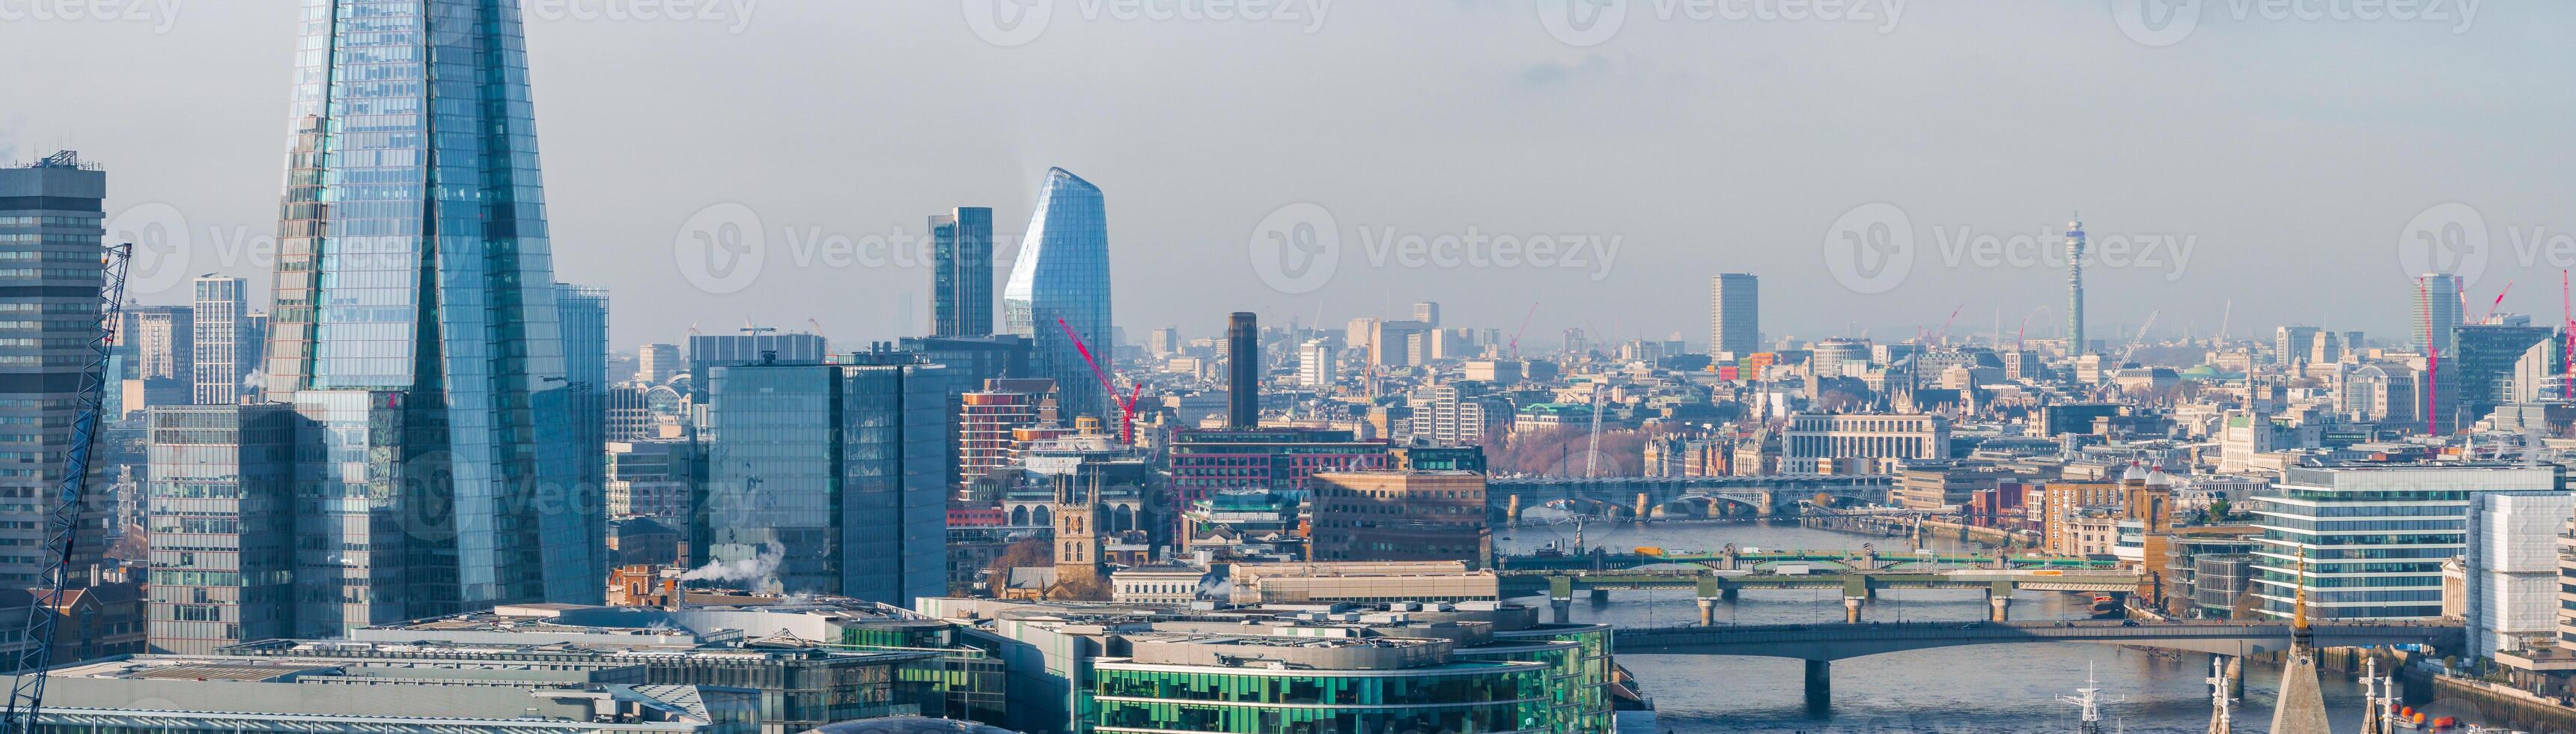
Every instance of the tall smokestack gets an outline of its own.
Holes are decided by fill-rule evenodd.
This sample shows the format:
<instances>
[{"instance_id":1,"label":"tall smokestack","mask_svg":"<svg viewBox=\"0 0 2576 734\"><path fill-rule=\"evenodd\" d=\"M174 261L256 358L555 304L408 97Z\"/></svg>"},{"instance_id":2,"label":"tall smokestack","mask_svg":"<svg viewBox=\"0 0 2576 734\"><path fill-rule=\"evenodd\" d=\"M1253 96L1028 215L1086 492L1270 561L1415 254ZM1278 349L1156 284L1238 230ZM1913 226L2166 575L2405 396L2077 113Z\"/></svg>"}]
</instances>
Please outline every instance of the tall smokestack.
<instances>
[{"instance_id":1,"label":"tall smokestack","mask_svg":"<svg viewBox=\"0 0 2576 734\"><path fill-rule=\"evenodd\" d=\"M1256 314L1249 312L1232 313L1227 333L1230 380L1228 426L1234 429L1258 428L1260 363L1259 329Z\"/></svg>"}]
</instances>

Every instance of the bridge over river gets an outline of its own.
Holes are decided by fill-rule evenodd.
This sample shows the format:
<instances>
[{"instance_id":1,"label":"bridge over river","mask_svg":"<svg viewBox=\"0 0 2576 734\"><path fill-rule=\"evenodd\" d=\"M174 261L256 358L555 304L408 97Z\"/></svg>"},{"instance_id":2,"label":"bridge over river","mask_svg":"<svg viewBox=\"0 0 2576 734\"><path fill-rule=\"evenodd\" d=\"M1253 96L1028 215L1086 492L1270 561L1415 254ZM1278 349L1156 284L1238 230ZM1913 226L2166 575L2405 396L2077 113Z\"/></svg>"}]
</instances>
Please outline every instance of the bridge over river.
<instances>
[{"instance_id":1,"label":"bridge over river","mask_svg":"<svg viewBox=\"0 0 2576 734\"><path fill-rule=\"evenodd\" d=\"M2124 595L2136 591L2142 576L2131 570L1969 570L1890 572L1884 571L1817 574L1763 574L1702 569L1639 569L1619 571L1578 571L1516 570L1507 568L1497 572L1502 595L1509 597L1544 593L1550 598L1553 621L1567 622L1576 592L1587 592L1598 600L1617 590L1695 589L1702 625L1712 624L1716 603L1736 599L1742 589L1839 589L1843 591L1845 623L1860 623L1862 603L1882 589L1966 589L1987 591L1992 622L2008 621L2011 595L2018 590L2053 591Z\"/></svg>"},{"instance_id":2,"label":"bridge over river","mask_svg":"<svg viewBox=\"0 0 2576 734\"><path fill-rule=\"evenodd\" d=\"M2289 649L2292 626L2276 622L2198 622L2079 621L2071 622L1975 622L1870 624L1823 624L1623 628L1614 634L1617 655L1728 655L1805 659L1806 695L1809 708L1823 708L1830 698L1830 661L1911 650L1974 645L2069 642L2149 647L2232 656L2248 656ZM2420 645L2446 650L2459 650L2464 643L2463 628L2457 625L2398 623L2313 624L2314 643L2321 647L2374 647Z\"/></svg>"}]
</instances>

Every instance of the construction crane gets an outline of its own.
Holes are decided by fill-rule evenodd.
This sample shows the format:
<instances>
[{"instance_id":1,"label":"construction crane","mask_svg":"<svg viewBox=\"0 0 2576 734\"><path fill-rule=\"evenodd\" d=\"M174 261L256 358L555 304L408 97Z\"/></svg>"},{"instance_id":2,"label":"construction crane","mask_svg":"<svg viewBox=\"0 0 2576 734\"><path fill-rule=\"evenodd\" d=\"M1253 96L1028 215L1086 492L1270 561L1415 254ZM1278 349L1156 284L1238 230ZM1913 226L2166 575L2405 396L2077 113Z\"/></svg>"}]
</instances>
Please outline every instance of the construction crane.
<instances>
[{"instance_id":1,"label":"construction crane","mask_svg":"<svg viewBox=\"0 0 2576 734\"><path fill-rule=\"evenodd\" d=\"M1964 303L1961 303L1952 311L1933 338L1933 344L1945 344L1947 332L1954 322L1958 315L1964 308Z\"/></svg>"},{"instance_id":2,"label":"construction crane","mask_svg":"<svg viewBox=\"0 0 2576 734\"><path fill-rule=\"evenodd\" d=\"M2 726L7 733L32 732L48 675L52 646L60 616L53 607L63 600L82 507L86 504L91 460L99 433L110 354L118 336L132 243L108 247L103 259L100 323L88 346L88 361L82 373L69 445L47 524L47 542L38 579L49 586L47 592L32 601L20 638L30 646L17 655L16 676Z\"/></svg>"},{"instance_id":3,"label":"construction crane","mask_svg":"<svg viewBox=\"0 0 2576 734\"><path fill-rule=\"evenodd\" d=\"M2484 323L2491 319L2499 309L2502 302L2509 293L2514 283L2510 279L2490 305L2485 314L2479 319L2478 323Z\"/></svg>"},{"instance_id":4,"label":"construction crane","mask_svg":"<svg viewBox=\"0 0 2576 734\"><path fill-rule=\"evenodd\" d=\"M2136 336L2124 352L2119 361L2124 364L2129 362L2139 350L2158 316L2160 315L2160 311L2152 311L2141 326Z\"/></svg>"},{"instance_id":5,"label":"construction crane","mask_svg":"<svg viewBox=\"0 0 2576 734\"><path fill-rule=\"evenodd\" d=\"M1600 384L1596 382L1593 386L1592 413L1589 427L1585 477L1589 479L1597 476L1597 460L1599 455L1600 431L1603 404Z\"/></svg>"},{"instance_id":6,"label":"construction crane","mask_svg":"<svg viewBox=\"0 0 2576 734\"><path fill-rule=\"evenodd\" d=\"M1122 401L1111 377L1094 356L1087 346L1065 320L1058 319L1059 326L1087 363L1103 387L1105 395L1122 411L1120 427L1120 441L1125 444L1134 445L1132 427L1135 402L1141 394L1142 382L1136 383L1128 396Z\"/></svg>"},{"instance_id":7,"label":"construction crane","mask_svg":"<svg viewBox=\"0 0 2576 734\"><path fill-rule=\"evenodd\" d=\"M1527 313L1522 324L1516 329L1512 338L1505 349L1505 354L1501 357L1514 359L1518 358L1517 344L1535 314L1538 303L1534 301Z\"/></svg>"}]
</instances>

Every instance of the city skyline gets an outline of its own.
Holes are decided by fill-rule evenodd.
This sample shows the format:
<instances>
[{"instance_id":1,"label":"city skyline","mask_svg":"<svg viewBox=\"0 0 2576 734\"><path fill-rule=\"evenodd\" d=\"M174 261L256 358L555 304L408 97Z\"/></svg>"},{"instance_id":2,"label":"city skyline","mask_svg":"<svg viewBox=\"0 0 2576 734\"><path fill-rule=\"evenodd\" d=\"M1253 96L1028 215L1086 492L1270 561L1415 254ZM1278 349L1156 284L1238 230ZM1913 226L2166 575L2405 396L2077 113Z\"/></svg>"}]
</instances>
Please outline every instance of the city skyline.
<instances>
[{"instance_id":1,"label":"city skyline","mask_svg":"<svg viewBox=\"0 0 2576 734\"><path fill-rule=\"evenodd\" d=\"M929 267L833 265L813 237L926 236L921 213L989 205L1008 231L1028 215L1026 190L1058 165L1120 193L1115 281L1162 285L1129 291L1118 316L1131 333L1201 302L1326 324L1436 299L1462 323L1512 323L1538 291L1584 294L1541 304L1533 329L1583 328L1604 338L1705 333L1671 298L1716 272L1755 272L1778 292L1834 295L1765 326L1773 336L1830 337L1857 320L1881 339L1913 332L1955 309L1968 333L2062 302L2063 271L2045 264L1986 267L1946 237L2029 236L2049 246L2068 209L2084 210L2099 253L2113 236L2193 241L2176 281L2170 267L2088 267L2092 330L2101 335L2160 310L2159 334L2301 323L2387 335L2409 325L2408 272L2395 250L2416 216L2456 201L2478 214L2490 243L2471 297L2482 301L2519 275L2505 310L2545 314L2553 304L2537 283L2562 264L2515 239L2576 231L2549 207L2569 182L2533 164L2564 143L2505 121L2559 117L2568 103L2548 95L2491 94L2468 76L2570 9L2488 7L2461 33L2442 23L2298 22L2212 17L2171 47L2136 42L2101 7L1911 8L1897 24L1633 20L1608 42L1574 47L1552 37L1527 5L1335 9L1312 34L1297 25L1058 18L1039 39L1016 47L991 45L949 8L762 7L743 23L534 19L541 123L585 131L549 149L563 280L665 296L623 304L614 343L673 342L689 322L822 323L838 342L862 343L920 331L931 317ZM0 158L29 158L68 144L152 184L111 191L110 212L180 227L196 251L184 275L213 271L266 283L266 271L241 251L273 233L262 196L282 170L246 153L273 139L289 8L192 8L156 35L150 23L52 23L27 46L133 41L139 64L186 55L192 63L156 78L115 78L134 95L0 116ZM874 115L848 136L803 121L879 98L921 111L950 98L903 72L855 78L849 92L735 104L762 86L712 82L758 77L737 52L755 48L815 65L938 53L947 77L1005 92L952 107L968 119ZM1413 268L1369 250L1379 234L1461 234L1600 234L1622 242L1606 268ZM1048 62L1132 46L1112 70L1213 44L1220 50L1193 67L1151 66L1187 90L1262 84L1275 91L1171 118L1135 119L1149 91L1104 74L1087 103L1046 89L1074 82ZM1921 255L1905 282L1885 292L1855 293L1833 278L1819 252L1840 216L1879 201L1904 213ZM1262 281L1248 241L1269 214L1304 201L1328 211L1341 235L1340 271L1316 289L1289 294ZM732 202L757 216L769 258L756 284L721 294L695 287L675 262L674 244L697 212ZM606 124L640 89L624 76L650 43L677 58L669 119ZM1359 67L1421 54L1455 57L1425 70L1453 88L1428 107L1357 75ZM118 113L128 99L189 103L196 127L156 140ZM2201 72L2271 48L2315 58L2257 82ZM51 98L111 70L0 80L0 92ZM1466 139L1566 151L1506 167L1464 155ZM760 294L853 286L866 295L805 314ZM1383 112L1379 139L1338 140L1325 123L1351 105ZM2011 50L2092 50L2085 65L2060 72L2010 66ZM2394 139L2359 180L2332 174L2355 140ZM825 27L857 33L864 53L815 51L798 42ZM1558 108L1599 108L1627 121L1599 139ZM2193 179L2200 162L2227 158L2260 173L2225 182ZM1631 171L1612 187L1566 185L1585 167ZM733 142L711 132L757 118L778 132ZM1163 138L1198 153L1176 165L1140 151ZM2038 135L2004 135L1974 122L2019 114ZM668 156L630 156L644 134L675 142ZM2387 42L2419 49L2404 65L2370 54ZM139 294L144 303L180 303L182 285ZM1762 140L1758 149L1712 148L1702 137ZM669 177L691 183L641 192L628 183ZM1914 59L1920 72L1879 73L1894 58ZM1014 252L1017 232L996 231L997 256ZM2294 269L2314 276L2284 283L2260 276ZM1298 61L1271 71L1250 53ZM2381 85L2338 83L2347 74L2372 75ZM1682 99L1730 99L1732 111ZM1788 122L1835 120L1809 132Z\"/></svg>"}]
</instances>

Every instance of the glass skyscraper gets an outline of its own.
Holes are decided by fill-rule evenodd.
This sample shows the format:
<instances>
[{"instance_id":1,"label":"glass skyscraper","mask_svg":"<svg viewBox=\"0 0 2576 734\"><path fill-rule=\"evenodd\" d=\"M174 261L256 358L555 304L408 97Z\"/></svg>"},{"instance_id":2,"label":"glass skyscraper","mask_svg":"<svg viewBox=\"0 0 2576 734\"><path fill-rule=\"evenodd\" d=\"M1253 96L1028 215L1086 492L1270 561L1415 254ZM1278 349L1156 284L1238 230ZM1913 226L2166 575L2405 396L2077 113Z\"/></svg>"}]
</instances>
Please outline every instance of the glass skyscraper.
<instances>
[{"instance_id":1,"label":"glass skyscraper","mask_svg":"<svg viewBox=\"0 0 2576 734\"><path fill-rule=\"evenodd\" d=\"M299 620L308 635L507 602L597 602L604 594L595 496L582 494L528 85L520 11L507 0L304 0L292 100L290 152L281 216L265 383L268 400L291 403L321 426L323 462L300 505L298 573L329 574L338 580L299 577Z\"/></svg>"},{"instance_id":2,"label":"glass skyscraper","mask_svg":"<svg viewBox=\"0 0 2576 734\"><path fill-rule=\"evenodd\" d=\"M71 445L69 430L46 430L47 426L71 426L91 338L96 336L101 320L102 244L108 234L143 245L175 232L106 232L102 218L107 175L67 150L25 167L0 167L0 256L9 263L0 268L0 346L0 443L7 444L0 457L0 497L51 498ZM41 500L24 499L0 505L0 581L22 587L38 583L48 506ZM103 525L92 514L75 536L75 554L66 569L75 585L86 585L88 567L99 559L106 542Z\"/></svg>"},{"instance_id":3,"label":"glass skyscraper","mask_svg":"<svg viewBox=\"0 0 2576 734\"><path fill-rule=\"evenodd\" d=\"M933 265L934 316L931 335L939 337L966 337L991 335L993 330L992 307L992 212L990 208L966 207L956 209L953 214L932 216L929 224L934 240Z\"/></svg>"},{"instance_id":4,"label":"glass skyscraper","mask_svg":"<svg viewBox=\"0 0 2576 734\"><path fill-rule=\"evenodd\" d=\"M1110 421L1116 420L1101 384L1066 332L1067 326L1098 359L1107 360L1111 352L1111 287L1104 199L1098 187L1061 168L1050 169L1003 296L1005 318L1009 333L1031 336L1034 346L1033 367L1038 376L1057 380L1061 416L1094 415Z\"/></svg>"},{"instance_id":5,"label":"glass skyscraper","mask_svg":"<svg viewBox=\"0 0 2576 734\"><path fill-rule=\"evenodd\" d=\"M716 580L783 592L837 594L901 606L946 592L945 548L950 382L946 367L921 364L909 353L865 352L853 356L854 365L773 360L713 368L705 429L706 482L692 502L691 545L702 561L722 570Z\"/></svg>"},{"instance_id":6,"label":"glass skyscraper","mask_svg":"<svg viewBox=\"0 0 2576 734\"><path fill-rule=\"evenodd\" d=\"M610 318L610 296L606 288L558 283L558 304L562 341L578 462L582 496L605 497L609 375L608 362ZM605 538L605 514L594 510L585 518L598 526L589 530L593 537Z\"/></svg>"},{"instance_id":7,"label":"glass skyscraper","mask_svg":"<svg viewBox=\"0 0 2576 734\"><path fill-rule=\"evenodd\" d=\"M193 364L193 403L201 405L230 405L238 402L252 365L245 357L256 355L256 348L245 349L262 336L248 330L246 282L238 278L209 275L197 278L194 283Z\"/></svg>"}]
</instances>

